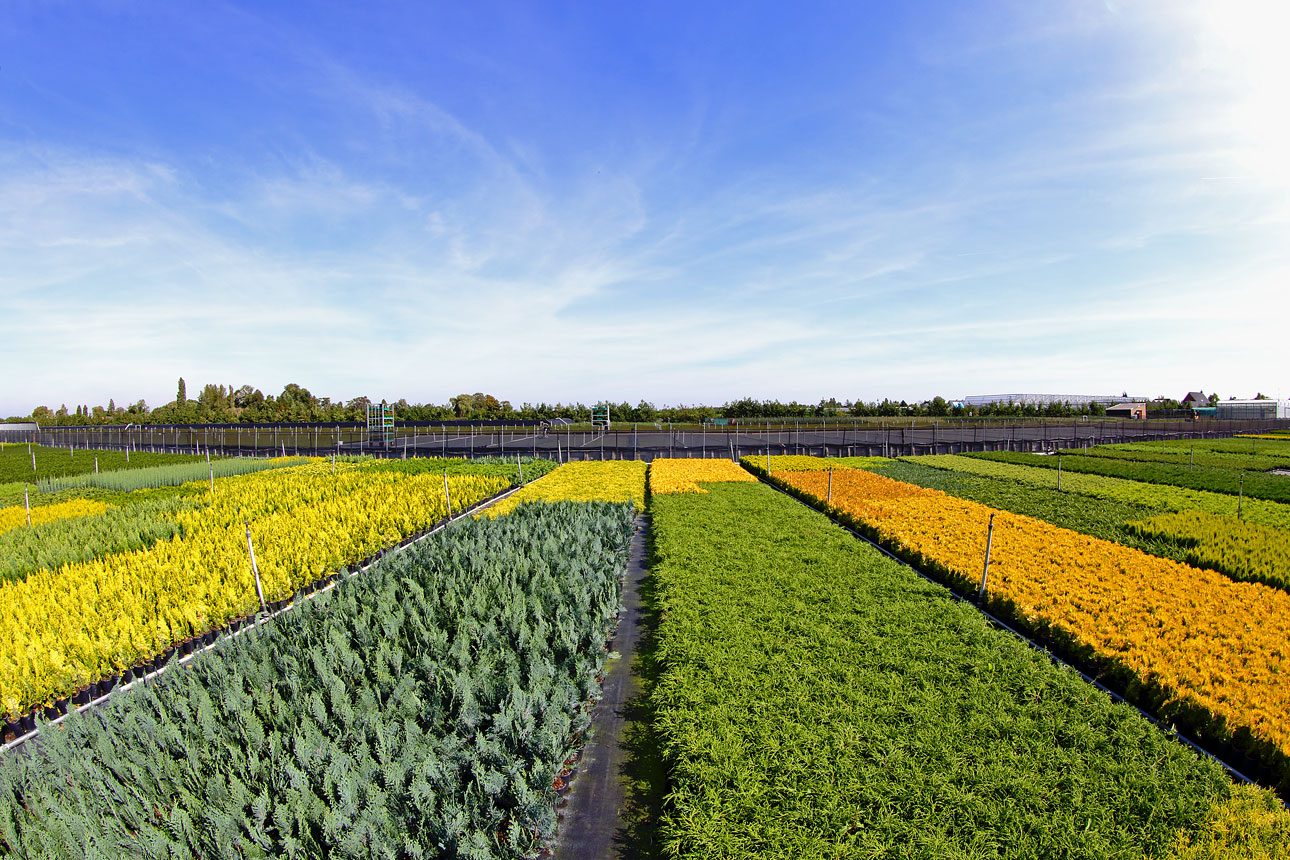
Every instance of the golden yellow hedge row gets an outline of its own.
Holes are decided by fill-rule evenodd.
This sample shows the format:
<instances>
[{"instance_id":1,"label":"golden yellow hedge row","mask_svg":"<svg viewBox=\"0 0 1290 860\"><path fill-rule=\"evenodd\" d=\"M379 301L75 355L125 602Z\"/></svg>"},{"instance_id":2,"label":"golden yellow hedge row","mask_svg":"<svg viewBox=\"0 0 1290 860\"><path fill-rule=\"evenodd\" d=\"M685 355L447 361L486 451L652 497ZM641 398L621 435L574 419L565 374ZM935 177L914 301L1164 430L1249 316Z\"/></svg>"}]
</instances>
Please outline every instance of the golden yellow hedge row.
<instances>
[{"instance_id":1,"label":"golden yellow hedge row","mask_svg":"<svg viewBox=\"0 0 1290 860\"><path fill-rule=\"evenodd\" d=\"M1130 670L1139 679L1172 695L1167 705L1186 704L1226 720L1229 732L1245 728L1286 755L1290 748L1290 593L1256 583L1235 582L1219 573L1178 563L1022 516L861 471L839 469L833 476L832 507L874 530L881 538L972 584L981 577L989 515L996 514L988 591L1009 601L1026 621L1055 629ZM827 474L815 471L776 473L776 477L819 500L825 498Z\"/></svg>"},{"instance_id":2,"label":"golden yellow hedge row","mask_svg":"<svg viewBox=\"0 0 1290 860\"><path fill-rule=\"evenodd\" d=\"M13 717L157 655L171 645L224 625L259 608L248 556L244 521L249 521L267 601L279 600L346 564L356 562L434 523L446 514L442 475L408 475L374 469L371 464L341 464L334 475L325 463L221 479L207 507L179 513L180 536L147 549L33 574L20 582L0 583L0 712ZM454 510L479 501L505 488L508 482L500 477L460 476L449 479Z\"/></svg>"},{"instance_id":3,"label":"golden yellow hedge row","mask_svg":"<svg viewBox=\"0 0 1290 860\"><path fill-rule=\"evenodd\" d=\"M33 507L30 514L32 526L63 519L100 514L107 510L109 506L101 502L90 500L77 499L60 503ZM0 508L0 533L26 525L27 519L26 507L22 505Z\"/></svg>"},{"instance_id":4,"label":"golden yellow hedge row","mask_svg":"<svg viewBox=\"0 0 1290 860\"><path fill-rule=\"evenodd\" d=\"M644 510L644 489L647 464L642 461L593 461L565 463L500 502L489 507L483 513L491 517L508 513L524 502L590 501L631 502L638 512Z\"/></svg>"},{"instance_id":5,"label":"golden yellow hedge row","mask_svg":"<svg viewBox=\"0 0 1290 860\"><path fill-rule=\"evenodd\" d=\"M658 458L650 463L649 484L651 493L659 494L682 493L706 493L699 483L754 482L758 479L732 460L720 459Z\"/></svg>"}]
</instances>

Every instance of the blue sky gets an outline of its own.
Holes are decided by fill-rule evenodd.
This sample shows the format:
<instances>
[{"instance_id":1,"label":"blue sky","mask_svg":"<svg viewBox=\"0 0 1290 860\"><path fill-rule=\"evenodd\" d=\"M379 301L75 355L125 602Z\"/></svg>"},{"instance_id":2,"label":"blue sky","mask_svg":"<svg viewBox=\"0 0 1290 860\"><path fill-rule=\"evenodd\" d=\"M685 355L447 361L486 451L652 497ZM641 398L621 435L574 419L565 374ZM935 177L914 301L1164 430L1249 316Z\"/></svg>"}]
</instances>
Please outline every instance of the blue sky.
<instances>
[{"instance_id":1,"label":"blue sky","mask_svg":"<svg viewBox=\"0 0 1290 860\"><path fill-rule=\"evenodd\" d=\"M1290 21L1279 3L548 3L188 3L10 2L0 19L0 414L25 413L36 404L172 399L175 381L252 383L269 392L296 381L319 395L441 401L461 391L487 391L516 402L613 398L683 404L756 397L918 398L1014 391L1265 394L1288 395L1284 313L1290 309L1290 136L1280 86L1290 71L1279 37Z\"/></svg>"}]
</instances>

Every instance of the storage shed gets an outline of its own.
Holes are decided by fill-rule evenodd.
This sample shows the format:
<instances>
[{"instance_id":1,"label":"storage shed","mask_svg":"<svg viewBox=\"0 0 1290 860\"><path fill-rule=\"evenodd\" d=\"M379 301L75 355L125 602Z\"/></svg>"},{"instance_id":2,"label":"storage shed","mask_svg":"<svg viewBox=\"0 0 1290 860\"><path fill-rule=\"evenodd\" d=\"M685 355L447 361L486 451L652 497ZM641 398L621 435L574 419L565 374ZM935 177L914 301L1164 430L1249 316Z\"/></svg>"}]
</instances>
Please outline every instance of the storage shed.
<instances>
[{"instance_id":1,"label":"storage shed","mask_svg":"<svg viewBox=\"0 0 1290 860\"><path fill-rule=\"evenodd\" d=\"M1126 418L1138 420L1146 419L1147 409L1146 403L1142 402L1130 402L1128 403L1122 403L1107 407L1106 412L1106 417L1117 418Z\"/></svg>"}]
</instances>

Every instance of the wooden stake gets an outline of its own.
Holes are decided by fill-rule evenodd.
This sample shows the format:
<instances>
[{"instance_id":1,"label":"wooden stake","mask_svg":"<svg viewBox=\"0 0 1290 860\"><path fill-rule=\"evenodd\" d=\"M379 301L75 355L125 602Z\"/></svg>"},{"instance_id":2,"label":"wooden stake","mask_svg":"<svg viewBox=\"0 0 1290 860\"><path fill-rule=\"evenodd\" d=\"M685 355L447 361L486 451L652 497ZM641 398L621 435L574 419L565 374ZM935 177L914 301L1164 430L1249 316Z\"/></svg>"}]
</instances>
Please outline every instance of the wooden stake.
<instances>
[{"instance_id":1,"label":"wooden stake","mask_svg":"<svg viewBox=\"0 0 1290 860\"><path fill-rule=\"evenodd\" d=\"M985 555L983 571L978 596L978 603L983 602L986 591L992 544L993 526L995 515L992 511L989 520L987 538L987 545Z\"/></svg>"},{"instance_id":2,"label":"wooden stake","mask_svg":"<svg viewBox=\"0 0 1290 860\"><path fill-rule=\"evenodd\" d=\"M449 488L448 475L447 469L444 472L444 489L448 515L450 518L452 515L452 508Z\"/></svg>"},{"instance_id":3,"label":"wooden stake","mask_svg":"<svg viewBox=\"0 0 1290 860\"><path fill-rule=\"evenodd\" d=\"M24 486L24 502L26 514L26 525L30 528L32 524L28 490L26 486Z\"/></svg>"},{"instance_id":4,"label":"wooden stake","mask_svg":"<svg viewBox=\"0 0 1290 860\"><path fill-rule=\"evenodd\" d=\"M828 483L826 503L827 505L831 505L831 501L833 480L833 469L831 466L828 470Z\"/></svg>"}]
</instances>

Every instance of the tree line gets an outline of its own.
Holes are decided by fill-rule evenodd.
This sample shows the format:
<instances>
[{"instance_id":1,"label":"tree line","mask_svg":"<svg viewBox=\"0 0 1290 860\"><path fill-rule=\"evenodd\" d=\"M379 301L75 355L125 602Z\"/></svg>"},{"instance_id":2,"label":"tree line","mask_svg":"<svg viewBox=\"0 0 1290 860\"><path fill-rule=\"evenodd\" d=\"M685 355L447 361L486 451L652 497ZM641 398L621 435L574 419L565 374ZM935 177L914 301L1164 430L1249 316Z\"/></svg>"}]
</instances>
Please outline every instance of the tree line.
<instances>
[{"instance_id":1,"label":"tree line","mask_svg":"<svg viewBox=\"0 0 1290 860\"><path fill-rule=\"evenodd\" d=\"M271 423L306 422L343 423L364 421L371 399L363 395L346 401L316 396L302 386L291 382L276 396L249 385L205 384L195 398L188 398L186 382L181 378L173 401L151 408L143 399L122 407L110 398L105 405L38 406L28 416L13 416L10 421L34 421L44 426L134 424ZM1105 405L1058 403L1043 405L1008 403L967 405L938 396L922 401L890 400L875 401L826 399L813 403L747 397L717 405L656 406L648 401L608 403L614 422L653 423L659 422L698 423L711 419L862 417L1097 417L1105 414ZM410 403L404 398L390 404L395 421L500 420L536 420L560 418L589 423L594 404L570 403L523 403L517 406L492 394L462 392L444 404ZM1161 397L1147 403L1150 410L1181 409L1178 400Z\"/></svg>"}]
</instances>

